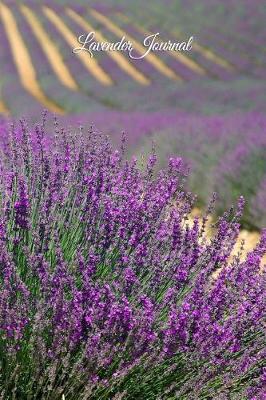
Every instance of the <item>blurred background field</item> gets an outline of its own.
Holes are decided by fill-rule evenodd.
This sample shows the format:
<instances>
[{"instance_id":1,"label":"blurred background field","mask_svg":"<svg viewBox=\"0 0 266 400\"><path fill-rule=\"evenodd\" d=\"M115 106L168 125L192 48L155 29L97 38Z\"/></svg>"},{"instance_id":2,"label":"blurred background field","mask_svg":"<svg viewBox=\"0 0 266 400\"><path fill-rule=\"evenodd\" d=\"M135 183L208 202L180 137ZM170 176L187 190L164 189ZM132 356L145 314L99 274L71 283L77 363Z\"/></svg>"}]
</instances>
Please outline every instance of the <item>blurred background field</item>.
<instances>
[{"instance_id":1,"label":"blurred background field","mask_svg":"<svg viewBox=\"0 0 266 400\"><path fill-rule=\"evenodd\" d=\"M203 208L214 191L218 192L218 214L228 208L242 194L246 199L246 210L242 221L245 229L258 230L266 226L266 45L266 9L264 0L229 0L222 2L217 0L135 1L106 0L101 2L81 1L22 1L6 0L0 2L0 112L3 119L25 116L34 122L38 121L44 107L72 125L79 122L87 126L92 125L97 129L110 135L114 143L118 143L122 130L126 132L130 155L145 155L151 150L151 142L155 141L159 167L173 154L181 154L190 168L189 189L198 195L198 207ZM72 48L78 44L76 38L80 35L94 30L100 38L116 43L124 35L140 44L149 33L159 32L162 40L179 41L194 36L193 49L188 53L154 53L155 57L146 57L140 60L132 60L124 53L114 57L107 53L97 53L92 61L87 53L81 56L72 53ZM6 134L8 122L3 124L1 136Z\"/></svg>"}]
</instances>

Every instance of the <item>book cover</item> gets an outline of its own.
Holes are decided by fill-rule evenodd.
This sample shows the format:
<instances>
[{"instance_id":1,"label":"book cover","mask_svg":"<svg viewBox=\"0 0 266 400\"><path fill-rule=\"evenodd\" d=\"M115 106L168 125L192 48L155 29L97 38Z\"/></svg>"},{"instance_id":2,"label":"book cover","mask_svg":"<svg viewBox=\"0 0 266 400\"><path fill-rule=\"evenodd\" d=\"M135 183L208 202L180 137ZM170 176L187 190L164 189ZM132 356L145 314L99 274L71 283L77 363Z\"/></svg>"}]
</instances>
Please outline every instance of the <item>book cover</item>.
<instances>
[{"instance_id":1,"label":"book cover","mask_svg":"<svg viewBox=\"0 0 266 400\"><path fill-rule=\"evenodd\" d=\"M44 0L0 0L0 400L202 400L262 400L266 399L265 328L266 194L266 9L264 0L134 0Z\"/></svg>"}]
</instances>

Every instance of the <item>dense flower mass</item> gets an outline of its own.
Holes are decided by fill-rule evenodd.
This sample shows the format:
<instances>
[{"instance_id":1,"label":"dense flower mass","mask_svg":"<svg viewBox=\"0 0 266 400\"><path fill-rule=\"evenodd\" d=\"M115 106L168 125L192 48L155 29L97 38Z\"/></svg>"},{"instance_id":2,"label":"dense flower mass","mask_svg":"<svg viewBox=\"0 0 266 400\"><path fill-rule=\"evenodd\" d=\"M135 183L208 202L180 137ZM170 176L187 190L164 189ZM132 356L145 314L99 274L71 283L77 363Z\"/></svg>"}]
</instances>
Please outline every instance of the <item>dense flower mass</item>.
<instances>
[{"instance_id":1,"label":"dense flower mass","mask_svg":"<svg viewBox=\"0 0 266 400\"><path fill-rule=\"evenodd\" d=\"M266 251L266 231L255 249L242 262L240 256L230 257L237 238L244 201L240 198L237 209L231 210L217 221L215 237L209 242L205 237L205 226L213 205L212 201L202 222L196 217L191 225L188 221L195 197L183 189L187 171L180 158L171 158L166 169L155 175L156 154L151 154L146 166L139 170L136 159L124 160L125 145L123 137L120 150L113 150L106 137L81 128L73 133L54 124L54 134L47 139L44 122L31 131L25 121L12 128L8 140L1 144L0 251L0 398L5 399L68 399L229 399L263 399L265 378L265 275L261 260Z\"/></svg>"}]
</instances>

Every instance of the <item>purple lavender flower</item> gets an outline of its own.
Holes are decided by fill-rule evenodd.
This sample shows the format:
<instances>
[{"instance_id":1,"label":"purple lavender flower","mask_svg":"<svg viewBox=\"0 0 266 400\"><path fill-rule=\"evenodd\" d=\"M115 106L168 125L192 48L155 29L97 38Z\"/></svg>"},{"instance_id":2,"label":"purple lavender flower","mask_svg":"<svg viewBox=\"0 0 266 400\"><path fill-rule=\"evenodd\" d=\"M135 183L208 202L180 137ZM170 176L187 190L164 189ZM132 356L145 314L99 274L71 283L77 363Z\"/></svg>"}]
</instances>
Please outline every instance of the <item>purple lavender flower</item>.
<instances>
[{"instance_id":1,"label":"purple lavender flower","mask_svg":"<svg viewBox=\"0 0 266 400\"><path fill-rule=\"evenodd\" d=\"M17 200L14 205L15 215L15 225L20 228L23 229L28 229L29 227L29 220L28 222L29 214L29 201L25 184L21 179L19 182L19 188L18 190L19 196Z\"/></svg>"}]
</instances>

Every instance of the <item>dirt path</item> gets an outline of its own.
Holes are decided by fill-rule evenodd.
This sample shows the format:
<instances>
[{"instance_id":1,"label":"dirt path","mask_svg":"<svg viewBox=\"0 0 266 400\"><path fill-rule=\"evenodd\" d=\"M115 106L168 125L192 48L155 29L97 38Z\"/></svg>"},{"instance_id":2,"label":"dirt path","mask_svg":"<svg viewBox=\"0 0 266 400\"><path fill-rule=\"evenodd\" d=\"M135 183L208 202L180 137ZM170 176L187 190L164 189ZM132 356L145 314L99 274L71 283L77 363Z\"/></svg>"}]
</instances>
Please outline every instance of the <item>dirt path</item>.
<instances>
[{"instance_id":1,"label":"dirt path","mask_svg":"<svg viewBox=\"0 0 266 400\"><path fill-rule=\"evenodd\" d=\"M0 102L0 114L3 114L7 116L9 115L9 111L7 107L3 101L1 99Z\"/></svg>"}]
</instances>

